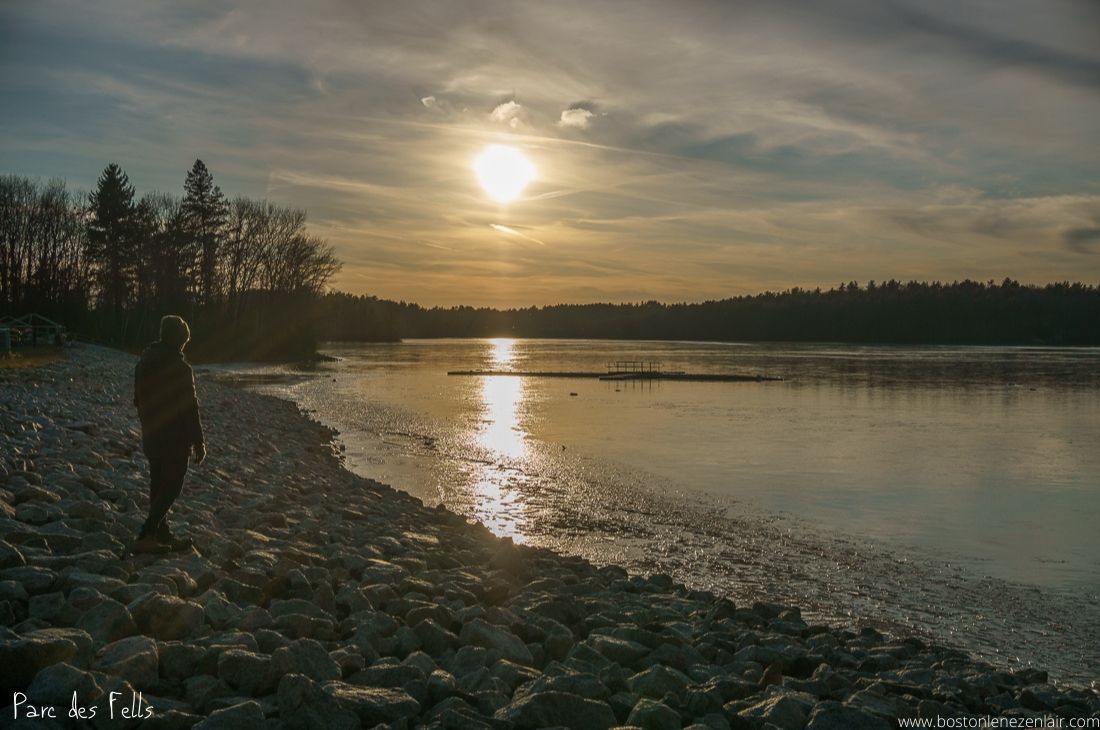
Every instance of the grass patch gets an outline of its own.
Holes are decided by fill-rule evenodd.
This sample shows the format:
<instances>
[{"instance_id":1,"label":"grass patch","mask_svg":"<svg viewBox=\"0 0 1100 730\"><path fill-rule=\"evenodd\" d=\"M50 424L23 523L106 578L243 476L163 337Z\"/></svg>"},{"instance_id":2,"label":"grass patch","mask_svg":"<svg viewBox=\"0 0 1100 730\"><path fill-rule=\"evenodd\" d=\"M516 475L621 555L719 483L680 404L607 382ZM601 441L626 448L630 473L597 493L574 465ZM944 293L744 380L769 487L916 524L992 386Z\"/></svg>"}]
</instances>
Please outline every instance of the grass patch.
<instances>
[{"instance_id":1,"label":"grass patch","mask_svg":"<svg viewBox=\"0 0 1100 730\"><path fill-rule=\"evenodd\" d=\"M63 348L57 347L39 347L35 348L21 348L13 349L11 355L0 355L0 370L9 370L34 368L67 359L67 354Z\"/></svg>"}]
</instances>

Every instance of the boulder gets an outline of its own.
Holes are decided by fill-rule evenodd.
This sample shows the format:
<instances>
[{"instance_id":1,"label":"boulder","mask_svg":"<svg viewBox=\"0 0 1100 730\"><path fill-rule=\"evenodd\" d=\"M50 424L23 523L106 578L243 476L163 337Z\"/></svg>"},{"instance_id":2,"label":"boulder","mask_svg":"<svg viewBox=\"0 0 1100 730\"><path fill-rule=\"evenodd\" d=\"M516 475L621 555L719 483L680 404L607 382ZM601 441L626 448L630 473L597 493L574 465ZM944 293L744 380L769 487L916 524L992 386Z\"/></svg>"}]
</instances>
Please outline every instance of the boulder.
<instances>
[{"instance_id":1,"label":"boulder","mask_svg":"<svg viewBox=\"0 0 1100 730\"><path fill-rule=\"evenodd\" d=\"M95 679L90 673L77 668L67 663L58 663L44 668L37 673L26 692L35 704L52 705L59 708L71 705L74 692L81 706L89 706L102 693Z\"/></svg>"},{"instance_id":2,"label":"boulder","mask_svg":"<svg viewBox=\"0 0 1100 730\"><path fill-rule=\"evenodd\" d=\"M147 636L163 640L175 640L187 638L203 623L204 614L203 607L196 603L173 596L164 595L157 592L149 592L133 601L128 608L139 630Z\"/></svg>"},{"instance_id":3,"label":"boulder","mask_svg":"<svg viewBox=\"0 0 1100 730\"><path fill-rule=\"evenodd\" d=\"M24 691L38 673L43 669L53 664L69 661L77 651L77 645L70 639L58 637L23 637L0 639L0 666L3 670L0 674L0 690L6 695L13 691Z\"/></svg>"},{"instance_id":4,"label":"boulder","mask_svg":"<svg viewBox=\"0 0 1100 730\"><path fill-rule=\"evenodd\" d=\"M389 724L405 719L409 721L420 713L420 704L407 693L401 690L384 688L354 686L343 682L332 681L323 685L323 690L336 701L339 707L356 715L363 727L373 727L381 723Z\"/></svg>"},{"instance_id":5,"label":"boulder","mask_svg":"<svg viewBox=\"0 0 1100 730\"><path fill-rule=\"evenodd\" d=\"M219 655L217 663L218 677L224 680L232 687L242 692L245 696L258 697L271 693L275 689L278 679L272 670L272 659L268 656L241 649L228 649Z\"/></svg>"},{"instance_id":6,"label":"boulder","mask_svg":"<svg viewBox=\"0 0 1100 730\"><path fill-rule=\"evenodd\" d=\"M895 725L885 719L871 714L863 710L833 701L823 701L815 705L806 726L806 730L887 730Z\"/></svg>"},{"instance_id":7,"label":"boulder","mask_svg":"<svg viewBox=\"0 0 1100 730\"><path fill-rule=\"evenodd\" d=\"M278 684L277 697L279 716L287 730L311 730L315 728L327 728L331 730L357 730L360 726L359 718L352 710L346 709L331 695L323 690L319 684L300 674L289 674L282 677Z\"/></svg>"},{"instance_id":8,"label":"boulder","mask_svg":"<svg viewBox=\"0 0 1100 730\"><path fill-rule=\"evenodd\" d=\"M481 619L474 619L463 625L459 637L462 643L478 646L498 651L503 658L522 664L531 665L535 662L529 648L519 637L497 626L492 625Z\"/></svg>"},{"instance_id":9,"label":"boulder","mask_svg":"<svg viewBox=\"0 0 1100 730\"><path fill-rule=\"evenodd\" d=\"M264 714L260 704L255 701L248 701L212 712L207 718L195 725L192 730L262 730L265 726Z\"/></svg>"},{"instance_id":10,"label":"boulder","mask_svg":"<svg viewBox=\"0 0 1100 730\"><path fill-rule=\"evenodd\" d=\"M26 565L26 560L22 552L15 546L4 540L0 540L0 570Z\"/></svg>"},{"instance_id":11,"label":"boulder","mask_svg":"<svg viewBox=\"0 0 1100 730\"><path fill-rule=\"evenodd\" d=\"M339 666L329 655L317 640L302 638L291 642L287 645L276 650L272 655L272 668L277 676L292 673L302 674L318 682L338 679L342 676Z\"/></svg>"},{"instance_id":12,"label":"boulder","mask_svg":"<svg viewBox=\"0 0 1100 730\"><path fill-rule=\"evenodd\" d=\"M147 636L132 636L106 645L97 654L94 669L122 678L139 690L148 690L155 687L159 677L159 656L156 642Z\"/></svg>"},{"instance_id":13,"label":"boulder","mask_svg":"<svg viewBox=\"0 0 1100 730\"><path fill-rule=\"evenodd\" d=\"M129 610L124 605L112 599L106 599L84 612L78 620L76 626L91 635L96 644L107 644L136 634L138 629Z\"/></svg>"},{"instance_id":14,"label":"boulder","mask_svg":"<svg viewBox=\"0 0 1100 730\"><path fill-rule=\"evenodd\" d=\"M682 726L680 714L664 704L644 697L633 707L626 721L627 725L640 727L646 730L679 730Z\"/></svg>"},{"instance_id":15,"label":"boulder","mask_svg":"<svg viewBox=\"0 0 1100 730\"><path fill-rule=\"evenodd\" d=\"M589 699L570 693L555 691L546 691L527 695L518 701L514 701L496 712L496 718L508 722L518 730L531 730L558 726L571 728L573 730L605 730L618 724L611 706L604 702Z\"/></svg>"}]
</instances>

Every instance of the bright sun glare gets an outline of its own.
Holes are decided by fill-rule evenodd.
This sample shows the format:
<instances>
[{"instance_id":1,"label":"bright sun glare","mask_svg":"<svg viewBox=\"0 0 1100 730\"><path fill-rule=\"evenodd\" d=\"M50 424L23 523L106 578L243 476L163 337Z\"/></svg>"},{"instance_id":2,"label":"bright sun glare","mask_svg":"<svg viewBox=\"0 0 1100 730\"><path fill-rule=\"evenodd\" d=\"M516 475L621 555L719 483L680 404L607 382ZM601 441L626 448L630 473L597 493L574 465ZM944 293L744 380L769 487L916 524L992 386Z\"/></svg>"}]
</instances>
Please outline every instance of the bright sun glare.
<instances>
[{"instance_id":1,"label":"bright sun glare","mask_svg":"<svg viewBox=\"0 0 1100 730\"><path fill-rule=\"evenodd\" d=\"M490 197L498 203L508 203L517 199L529 183L535 179L537 172L535 166L516 148L504 145L492 144L485 148L474 161L473 168L479 183Z\"/></svg>"}]
</instances>

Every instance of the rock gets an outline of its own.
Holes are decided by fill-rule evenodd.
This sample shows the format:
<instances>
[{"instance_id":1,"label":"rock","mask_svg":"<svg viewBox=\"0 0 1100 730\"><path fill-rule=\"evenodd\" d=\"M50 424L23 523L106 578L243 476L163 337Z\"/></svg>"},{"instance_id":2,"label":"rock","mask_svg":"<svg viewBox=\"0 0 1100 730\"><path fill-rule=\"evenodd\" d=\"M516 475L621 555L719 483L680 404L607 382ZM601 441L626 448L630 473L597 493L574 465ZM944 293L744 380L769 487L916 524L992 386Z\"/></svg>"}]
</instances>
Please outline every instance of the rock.
<instances>
[{"instance_id":1,"label":"rock","mask_svg":"<svg viewBox=\"0 0 1100 730\"><path fill-rule=\"evenodd\" d=\"M636 642L605 635L594 635L587 638L586 643L606 658L612 661L627 667L634 667L639 660L649 653L649 649L645 646Z\"/></svg>"},{"instance_id":2,"label":"rock","mask_svg":"<svg viewBox=\"0 0 1100 730\"><path fill-rule=\"evenodd\" d=\"M627 719L626 724L639 727L645 730L679 730L682 726L680 715L663 703L643 698L634 706Z\"/></svg>"},{"instance_id":3,"label":"rock","mask_svg":"<svg viewBox=\"0 0 1100 730\"><path fill-rule=\"evenodd\" d=\"M87 632L97 644L107 644L136 634L138 629L127 607L112 599L106 599L85 612L77 621L77 627Z\"/></svg>"},{"instance_id":4,"label":"rock","mask_svg":"<svg viewBox=\"0 0 1100 730\"><path fill-rule=\"evenodd\" d=\"M204 720L195 725L193 730L263 730L265 723L264 714L260 704L254 700L241 703L213 712Z\"/></svg>"},{"instance_id":5,"label":"rock","mask_svg":"<svg viewBox=\"0 0 1100 730\"><path fill-rule=\"evenodd\" d=\"M172 596L163 595L157 592L150 592L130 603L128 608L138 629L147 636L163 640L176 640L188 637L203 623L204 614L203 607L198 604Z\"/></svg>"},{"instance_id":6,"label":"rock","mask_svg":"<svg viewBox=\"0 0 1100 730\"><path fill-rule=\"evenodd\" d=\"M627 683L632 691L652 698L659 699L669 692L676 694L682 693L691 682L691 678L676 670L658 664L648 669L631 677Z\"/></svg>"},{"instance_id":7,"label":"rock","mask_svg":"<svg viewBox=\"0 0 1100 730\"><path fill-rule=\"evenodd\" d=\"M475 619L463 625L459 638L464 643L499 651L503 658L522 664L533 665L534 659L530 650L522 640L510 633L481 619Z\"/></svg>"},{"instance_id":8,"label":"rock","mask_svg":"<svg viewBox=\"0 0 1100 730\"><path fill-rule=\"evenodd\" d=\"M79 705L88 706L100 695L101 691L92 675L67 663L57 663L44 668L37 673L26 692L27 696L36 704L47 704L59 707L70 706L75 692Z\"/></svg>"},{"instance_id":9,"label":"rock","mask_svg":"<svg viewBox=\"0 0 1100 730\"><path fill-rule=\"evenodd\" d=\"M0 581L12 580L20 583L29 595L33 595L50 591L54 586L57 580L57 574L54 570L27 565L20 565L0 570Z\"/></svg>"},{"instance_id":10,"label":"rock","mask_svg":"<svg viewBox=\"0 0 1100 730\"><path fill-rule=\"evenodd\" d=\"M895 726L887 720L854 707L850 707L834 701L823 701L815 705L805 730L888 730Z\"/></svg>"},{"instance_id":11,"label":"rock","mask_svg":"<svg viewBox=\"0 0 1100 730\"><path fill-rule=\"evenodd\" d=\"M116 641L105 646L97 653L94 668L105 673L122 678L139 690L148 690L155 687L159 676L159 656L156 643L153 639L143 636L134 636Z\"/></svg>"},{"instance_id":12,"label":"rock","mask_svg":"<svg viewBox=\"0 0 1100 730\"><path fill-rule=\"evenodd\" d=\"M278 685L277 698L280 718L287 730L313 730L313 728L329 728L333 730L357 730L360 726L359 718L353 711L343 708L338 701L318 684L301 674L287 674L281 678Z\"/></svg>"},{"instance_id":13,"label":"rock","mask_svg":"<svg viewBox=\"0 0 1100 730\"><path fill-rule=\"evenodd\" d=\"M30 598L28 608L28 616L52 623L56 621L66 612L67 606L65 595L60 592L41 593Z\"/></svg>"},{"instance_id":14,"label":"rock","mask_svg":"<svg viewBox=\"0 0 1100 730\"><path fill-rule=\"evenodd\" d=\"M181 682L199 673L198 666L205 651L202 647L177 641L158 643L159 670L162 677L171 680Z\"/></svg>"},{"instance_id":15,"label":"rock","mask_svg":"<svg viewBox=\"0 0 1100 730\"><path fill-rule=\"evenodd\" d=\"M276 618L287 615L299 614L321 619L332 620L333 616L319 606L308 600L293 598L284 600L280 599L273 599L268 608L271 615Z\"/></svg>"},{"instance_id":16,"label":"rock","mask_svg":"<svg viewBox=\"0 0 1100 730\"><path fill-rule=\"evenodd\" d=\"M785 730L800 730L805 724L812 705L800 698L796 698L787 694L776 694L752 705L738 713L742 717L769 723Z\"/></svg>"},{"instance_id":17,"label":"rock","mask_svg":"<svg viewBox=\"0 0 1100 730\"><path fill-rule=\"evenodd\" d=\"M242 692L245 696L258 697L268 694L274 690L277 684L277 678L272 670L272 659L268 656L240 649L228 649L219 655L217 663L218 677L224 680L232 687Z\"/></svg>"},{"instance_id":18,"label":"rock","mask_svg":"<svg viewBox=\"0 0 1100 730\"><path fill-rule=\"evenodd\" d=\"M18 548L4 540L0 540L0 570L10 568L22 566L26 565L26 560L23 554Z\"/></svg>"},{"instance_id":19,"label":"rock","mask_svg":"<svg viewBox=\"0 0 1100 730\"><path fill-rule=\"evenodd\" d=\"M392 689L355 686L341 682L333 681L323 685L324 691L336 701L340 708L355 714L364 727L373 727L381 723L392 723L406 718L411 719L420 713L420 704L405 691Z\"/></svg>"},{"instance_id":20,"label":"rock","mask_svg":"<svg viewBox=\"0 0 1100 730\"><path fill-rule=\"evenodd\" d=\"M557 691L546 691L527 695L497 711L496 718L510 723L518 730L531 730L558 726L570 728L574 730L605 730L617 724L615 714L607 703L589 699L574 694Z\"/></svg>"},{"instance_id":21,"label":"rock","mask_svg":"<svg viewBox=\"0 0 1100 730\"><path fill-rule=\"evenodd\" d=\"M54 664L69 661L77 651L77 645L70 639L58 637L27 637L0 639L0 666L3 670L0 674L0 690L6 694L13 691L24 691L40 670Z\"/></svg>"},{"instance_id":22,"label":"rock","mask_svg":"<svg viewBox=\"0 0 1100 730\"><path fill-rule=\"evenodd\" d=\"M78 668L85 669L91 666L94 656L94 641L89 634L79 629L62 627L52 627L28 632L23 637L30 639L41 639L50 641L57 640L67 640L73 642L76 646L76 653L66 661Z\"/></svg>"},{"instance_id":23,"label":"rock","mask_svg":"<svg viewBox=\"0 0 1100 730\"><path fill-rule=\"evenodd\" d=\"M304 638L293 641L289 644L276 650L272 655L272 668L277 676L293 673L301 674L317 682L339 679L342 675L339 667L317 640Z\"/></svg>"},{"instance_id":24,"label":"rock","mask_svg":"<svg viewBox=\"0 0 1100 730\"><path fill-rule=\"evenodd\" d=\"M175 709L156 711L153 716L140 721L140 730L189 730L197 725L203 718L194 714Z\"/></svg>"},{"instance_id":25,"label":"rock","mask_svg":"<svg viewBox=\"0 0 1100 730\"><path fill-rule=\"evenodd\" d=\"M438 657L446 651L459 646L459 638L430 618L419 621L412 629L417 636L424 651L434 657Z\"/></svg>"}]
</instances>

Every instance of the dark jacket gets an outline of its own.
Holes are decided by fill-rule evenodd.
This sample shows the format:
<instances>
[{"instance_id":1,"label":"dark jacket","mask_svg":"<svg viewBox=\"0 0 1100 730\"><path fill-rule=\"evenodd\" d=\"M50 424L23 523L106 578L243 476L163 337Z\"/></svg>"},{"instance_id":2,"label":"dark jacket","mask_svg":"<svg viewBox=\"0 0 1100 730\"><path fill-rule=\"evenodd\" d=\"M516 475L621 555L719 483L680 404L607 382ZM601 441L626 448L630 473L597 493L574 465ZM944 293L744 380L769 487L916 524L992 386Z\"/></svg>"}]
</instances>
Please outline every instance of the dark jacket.
<instances>
[{"instance_id":1,"label":"dark jacket","mask_svg":"<svg viewBox=\"0 0 1100 730\"><path fill-rule=\"evenodd\" d=\"M142 427L143 447L147 454L190 449L205 443L199 412L192 369L179 349L157 340L143 352L135 370L135 391L134 400Z\"/></svg>"}]
</instances>

